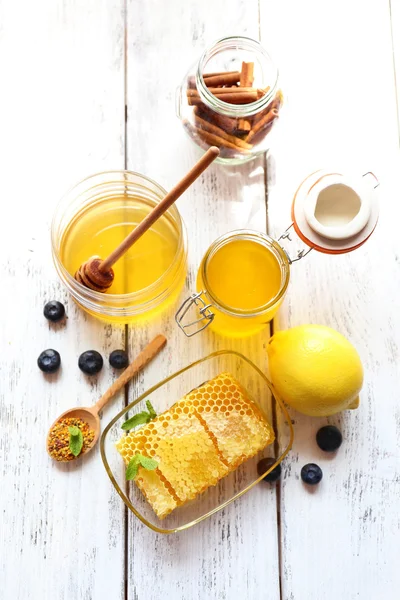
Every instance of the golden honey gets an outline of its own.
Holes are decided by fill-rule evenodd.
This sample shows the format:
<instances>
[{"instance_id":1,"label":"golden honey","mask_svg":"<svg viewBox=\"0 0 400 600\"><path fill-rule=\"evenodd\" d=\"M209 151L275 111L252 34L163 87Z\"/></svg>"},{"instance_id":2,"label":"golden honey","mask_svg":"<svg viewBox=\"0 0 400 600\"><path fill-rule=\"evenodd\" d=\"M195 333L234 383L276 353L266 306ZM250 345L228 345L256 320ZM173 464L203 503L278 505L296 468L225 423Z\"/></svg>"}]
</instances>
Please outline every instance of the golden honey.
<instances>
[{"instance_id":1,"label":"golden honey","mask_svg":"<svg viewBox=\"0 0 400 600\"><path fill-rule=\"evenodd\" d=\"M105 259L148 214L152 208L151 204L137 198L126 199L122 195L103 201L77 214L64 234L61 244L61 259L68 272L73 275L88 258L97 255ZM127 294L139 292L156 283L167 271L173 262L179 246L179 234L174 223L167 215L163 215L128 251L113 267L115 278L107 294Z\"/></svg>"},{"instance_id":2,"label":"golden honey","mask_svg":"<svg viewBox=\"0 0 400 600\"><path fill-rule=\"evenodd\" d=\"M77 185L61 203L56 212L52 227L53 254L58 273L78 304L92 315L107 321L125 323L158 313L175 301L183 285L186 273L186 251L183 225L177 207L171 207L113 266L115 277L112 285L105 294L86 289L74 280L74 275L81 265L93 256L107 257L148 214L164 196L166 192L156 184L137 174L122 171L120 172L99 174L91 177Z\"/></svg>"},{"instance_id":3,"label":"golden honey","mask_svg":"<svg viewBox=\"0 0 400 600\"><path fill-rule=\"evenodd\" d=\"M155 459L158 463L157 471L147 471L141 467L134 481L153 508L159 518L164 518L175 508L191 500L234 470L241 464L274 441L274 433L266 418L248 396L246 391L230 373L223 373L193 390L164 413L157 417L148 424L121 438L117 444L117 448L127 465L137 452Z\"/></svg>"},{"instance_id":4,"label":"golden honey","mask_svg":"<svg viewBox=\"0 0 400 600\"><path fill-rule=\"evenodd\" d=\"M209 327L221 334L236 337L240 337L257 333L274 317L283 299L289 280L289 261L279 244L264 234L247 230L240 230L219 238L208 250L199 268L197 280L197 292L204 291L207 303L211 304L210 310L215 315Z\"/></svg>"},{"instance_id":5,"label":"golden honey","mask_svg":"<svg viewBox=\"0 0 400 600\"><path fill-rule=\"evenodd\" d=\"M281 284L281 271L280 266L276 258L269 249L258 243L247 239L238 239L224 245L214 254L210 257L207 267L207 278L214 295L225 305L241 310L248 310L257 311L267 304L278 294Z\"/></svg>"}]
</instances>

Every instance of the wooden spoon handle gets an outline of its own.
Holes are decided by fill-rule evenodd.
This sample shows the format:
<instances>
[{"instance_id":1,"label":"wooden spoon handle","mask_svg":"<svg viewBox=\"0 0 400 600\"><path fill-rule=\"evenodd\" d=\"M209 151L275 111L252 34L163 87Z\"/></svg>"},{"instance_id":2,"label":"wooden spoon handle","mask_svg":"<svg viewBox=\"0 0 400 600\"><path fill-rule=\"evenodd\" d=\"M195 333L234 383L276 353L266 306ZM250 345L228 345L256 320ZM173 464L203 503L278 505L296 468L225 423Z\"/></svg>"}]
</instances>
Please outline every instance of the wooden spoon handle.
<instances>
[{"instance_id":1,"label":"wooden spoon handle","mask_svg":"<svg viewBox=\"0 0 400 600\"><path fill-rule=\"evenodd\" d=\"M219 149L216 147L210 147L201 158L185 176L142 221L122 242L107 258L100 263L99 267L99 271L103 273L109 270L113 265L160 217L163 213L167 211L172 205L219 155Z\"/></svg>"},{"instance_id":2,"label":"wooden spoon handle","mask_svg":"<svg viewBox=\"0 0 400 600\"><path fill-rule=\"evenodd\" d=\"M110 387L94 406L95 412L99 412L106 404L130 379L147 365L160 351L165 345L167 341L163 335L157 335L142 351L130 365L125 370L120 376Z\"/></svg>"}]
</instances>

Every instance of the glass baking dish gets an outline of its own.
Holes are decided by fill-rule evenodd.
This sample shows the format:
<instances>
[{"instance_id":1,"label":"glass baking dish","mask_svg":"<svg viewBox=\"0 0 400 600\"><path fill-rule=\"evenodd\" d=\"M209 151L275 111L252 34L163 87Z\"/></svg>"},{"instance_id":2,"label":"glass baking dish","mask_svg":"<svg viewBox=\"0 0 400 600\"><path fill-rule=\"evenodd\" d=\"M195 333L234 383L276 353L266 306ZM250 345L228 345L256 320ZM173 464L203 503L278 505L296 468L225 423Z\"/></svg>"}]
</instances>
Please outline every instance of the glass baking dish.
<instances>
[{"instance_id":1,"label":"glass baking dish","mask_svg":"<svg viewBox=\"0 0 400 600\"><path fill-rule=\"evenodd\" d=\"M153 530L160 533L174 533L188 528L217 512L248 491L280 463L290 450L293 440L293 429L291 420L284 405L277 395L271 383L258 367L240 353L222 350L213 353L191 364L170 376L147 391L117 414L107 426L102 434L100 446L102 459L107 472L115 488L128 508L146 525ZM230 372L247 391L250 397L266 416L278 439L277 425L287 424L289 431L289 440L287 446L279 453L274 464L259 477L257 470L257 464L262 457L274 456L278 443L270 445L223 478L214 486L209 488L190 502L176 509L162 521L158 518L134 482L125 480L126 466L115 445L125 433L121 428L122 424L135 413L146 410L146 400L150 400L157 414L161 414L189 392L223 372Z\"/></svg>"}]
</instances>

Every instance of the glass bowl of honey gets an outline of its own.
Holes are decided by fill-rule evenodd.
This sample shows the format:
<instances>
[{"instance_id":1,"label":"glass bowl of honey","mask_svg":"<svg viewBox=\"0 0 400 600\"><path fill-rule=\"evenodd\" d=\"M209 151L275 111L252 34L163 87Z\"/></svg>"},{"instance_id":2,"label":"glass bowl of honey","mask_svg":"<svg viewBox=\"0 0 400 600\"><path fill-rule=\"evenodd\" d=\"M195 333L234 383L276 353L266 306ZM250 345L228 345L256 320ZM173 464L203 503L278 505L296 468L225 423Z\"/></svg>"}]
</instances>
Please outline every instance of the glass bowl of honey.
<instances>
[{"instance_id":1,"label":"glass bowl of honey","mask_svg":"<svg viewBox=\"0 0 400 600\"><path fill-rule=\"evenodd\" d=\"M119 412L103 431L100 444L102 460L113 485L125 504L147 526L158 533L173 533L189 528L224 508L254 487L283 460L291 448L293 440L293 427L286 409L265 374L246 357L234 351L217 351L189 365L157 384ZM260 472L260 461L266 457L274 459L271 464ZM142 461L133 475L130 469L135 456ZM149 416L148 420L139 417L147 412ZM282 438L288 441L281 446Z\"/></svg>"},{"instance_id":2,"label":"glass bowl of honey","mask_svg":"<svg viewBox=\"0 0 400 600\"><path fill-rule=\"evenodd\" d=\"M154 181L140 174L128 171L111 171L92 175L79 183L64 196L56 208L51 227L52 255L58 275L78 305L90 314L107 322L126 323L154 315L172 305L177 299L185 281L187 266L187 242L184 224L176 206L172 206L130 249L114 266L115 277L112 285L106 293L96 292L80 284L73 276L80 266L92 256L106 257L147 215L166 194L165 190Z\"/></svg>"}]
</instances>

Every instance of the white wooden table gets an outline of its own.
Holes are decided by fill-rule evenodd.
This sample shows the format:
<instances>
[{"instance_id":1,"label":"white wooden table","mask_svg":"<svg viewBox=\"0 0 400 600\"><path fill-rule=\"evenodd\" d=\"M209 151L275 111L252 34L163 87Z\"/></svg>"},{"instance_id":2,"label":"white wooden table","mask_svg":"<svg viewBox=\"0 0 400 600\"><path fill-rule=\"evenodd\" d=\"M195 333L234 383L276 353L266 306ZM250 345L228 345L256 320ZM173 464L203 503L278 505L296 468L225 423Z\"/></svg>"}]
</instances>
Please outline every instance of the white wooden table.
<instances>
[{"instance_id":1,"label":"white wooden table","mask_svg":"<svg viewBox=\"0 0 400 600\"><path fill-rule=\"evenodd\" d=\"M279 0L195 0L163 2L159 0L20 0L0 0L0 280L2 284L0 332L0 598L6 600L163 600L276 600L399 599L400 493L400 248L398 240L399 105L395 82L400 80L400 0ZM239 33L260 39L279 65L288 99L279 140L267 157L240 168L214 167L178 202L189 232L190 252L189 288L194 286L195 272L204 251L218 235L241 226L263 229L276 236L290 224L289 206L297 183L313 169L340 164L357 172L373 169L381 180L381 216L378 229L366 246L351 254L332 258L314 253L293 268L289 294L273 326L275 330L309 322L330 325L350 338L361 353L366 375L360 410L328 419L310 419L293 413L296 438L294 448L285 463L282 483L276 487L261 485L219 514L181 535L157 536L128 513L112 487L96 450L86 461L61 467L52 463L44 450L46 428L59 413L73 405L94 403L114 377L106 367L91 386L76 367L79 353L93 347L107 357L111 350L126 345L132 357L154 333L161 331L169 337L168 349L127 389L130 400L171 372L216 347L237 347L265 369L267 333L237 344L207 334L188 341L167 318L139 329L105 326L80 313L58 282L50 257L49 226L55 204L67 188L85 176L103 170L127 168L147 174L169 189L199 156L175 118L174 91L189 66L215 38ZM313 438L317 429L326 422L339 424L346 441L333 461L318 452ZM45 378L35 365L38 354L48 346L60 350L63 368L58 376ZM41 312L48 299L64 300L69 318L65 328L48 326ZM325 471L322 484L311 494L298 479L302 464L317 461ZM125 404L123 393L103 413L104 424Z\"/></svg>"}]
</instances>

